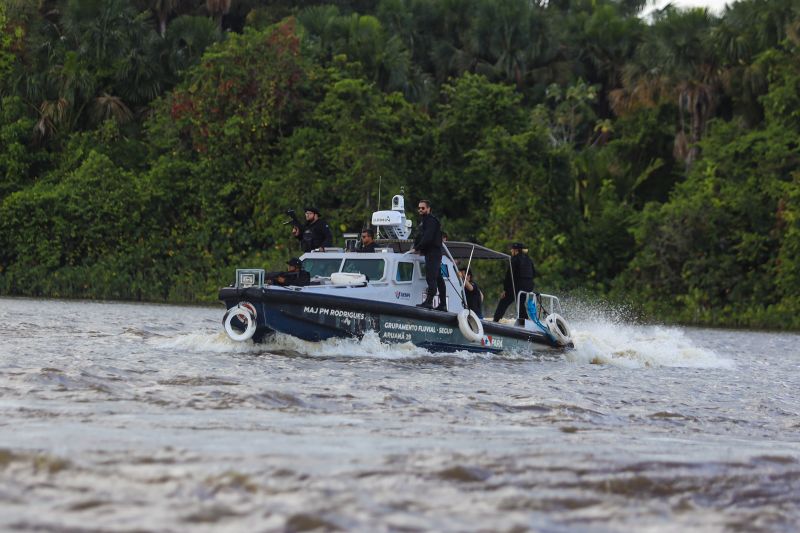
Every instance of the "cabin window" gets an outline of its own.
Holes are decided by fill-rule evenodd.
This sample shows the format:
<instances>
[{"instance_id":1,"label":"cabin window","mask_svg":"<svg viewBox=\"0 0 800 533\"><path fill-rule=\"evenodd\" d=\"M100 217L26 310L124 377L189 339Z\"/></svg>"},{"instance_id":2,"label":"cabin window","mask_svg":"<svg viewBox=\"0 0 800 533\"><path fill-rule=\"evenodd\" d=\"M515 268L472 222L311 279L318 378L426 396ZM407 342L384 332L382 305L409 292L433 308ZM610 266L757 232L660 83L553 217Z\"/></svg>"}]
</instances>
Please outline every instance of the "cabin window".
<instances>
[{"instance_id":1,"label":"cabin window","mask_svg":"<svg viewBox=\"0 0 800 533\"><path fill-rule=\"evenodd\" d=\"M450 278L447 266L444 262L440 265L441 273L444 278ZM426 263L422 260L419 264L420 268L420 277L425 279L425 267Z\"/></svg>"},{"instance_id":2,"label":"cabin window","mask_svg":"<svg viewBox=\"0 0 800 533\"><path fill-rule=\"evenodd\" d=\"M398 262L397 266L396 281L399 282L408 282L412 281L413 277L413 273L414 263L410 262Z\"/></svg>"},{"instance_id":3,"label":"cabin window","mask_svg":"<svg viewBox=\"0 0 800 533\"><path fill-rule=\"evenodd\" d=\"M341 258L331 259L333 258L305 258L302 263L302 268L309 273L311 277L319 276L322 277L329 277L334 272L338 272L341 264Z\"/></svg>"},{"instance_id":4,"label":"cabin window","mask_svg":"<svg viewBox=\"0 0 800 533\"><path fill-rule=\"evenodd\" d=\"M342 272L351 273L360 273L365 275L369 280L374 281L382 279L384 275L385 265L385 260L381 259L346 259L342 268Z\"/></svg>"}]
</instances>

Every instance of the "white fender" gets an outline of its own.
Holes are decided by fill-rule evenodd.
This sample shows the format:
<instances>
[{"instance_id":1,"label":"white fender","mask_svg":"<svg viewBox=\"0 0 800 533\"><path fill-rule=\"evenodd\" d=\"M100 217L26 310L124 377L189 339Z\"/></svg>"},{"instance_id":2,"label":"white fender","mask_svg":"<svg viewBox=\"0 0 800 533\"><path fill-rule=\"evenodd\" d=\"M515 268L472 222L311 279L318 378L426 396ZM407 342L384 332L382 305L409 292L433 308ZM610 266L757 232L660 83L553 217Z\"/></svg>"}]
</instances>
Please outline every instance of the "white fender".
<instances>
[{"instance_id":1,"label":"white fender","mask_svg":"<svg viewBox=\"0 0 800 533\"><path fill-rule=\"evenodd\" d=\"M253 337L257 325L255 316L248 307L239 305L227 311L224 321L224 327L226 332L231 339L237 341L246 341ZM239 332L232 327L232 319L237 318L246 325L244 331Z\"/></svg>"},{"instance_id":2,"label":"white fender","mask_svg":"<svg viewBox=\"0 0 800 533\"><path fill-rule=\"evenodd\" d=\"M547 325L550 332L560 344L566 345L572 341L570 328L565 319L555 312L546 317L545 322Z\"/></svg>"},{"instance_id":3,"label":"white fender","mask_svg":"<svg viewBox=\"0 0 800 533\"><path fill-rule=\"evenodd\" d=\"M468 309L464 309L457 315L459 328L463 336L472 342L481 342L484 336L484 332L482 322L474 311Z\"/></svg>"}]
</instances>

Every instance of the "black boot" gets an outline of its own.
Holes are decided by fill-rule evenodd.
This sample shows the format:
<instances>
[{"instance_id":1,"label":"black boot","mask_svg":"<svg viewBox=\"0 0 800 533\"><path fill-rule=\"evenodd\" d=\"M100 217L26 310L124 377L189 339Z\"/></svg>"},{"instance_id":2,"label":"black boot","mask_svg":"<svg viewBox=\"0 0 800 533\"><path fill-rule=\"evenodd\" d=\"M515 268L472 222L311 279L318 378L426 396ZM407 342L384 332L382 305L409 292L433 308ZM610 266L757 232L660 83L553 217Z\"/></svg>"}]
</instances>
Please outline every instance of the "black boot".
<instances>
[{"instance_id":1,"label":"black boot","mask_svg":"<svg viewBox=\"0 0 800 533\"><path fill-rule=\"evenodd\" d=\"M446 302L440 302L438 306L435 309L438 311L447 312L447 307Z\"/></svg>"},{"instance_id":2,"label":"black boot","mask_svg":"<svg viewBox=\"0 0 800 533\"><path fill-rule=\"evenodd\" d=\"M419 304L417 304L417 308L418 307L429 309L432 309L433 307L432 303L432 299L426 299L425 301Z\"/></svg>"}]
</instances>

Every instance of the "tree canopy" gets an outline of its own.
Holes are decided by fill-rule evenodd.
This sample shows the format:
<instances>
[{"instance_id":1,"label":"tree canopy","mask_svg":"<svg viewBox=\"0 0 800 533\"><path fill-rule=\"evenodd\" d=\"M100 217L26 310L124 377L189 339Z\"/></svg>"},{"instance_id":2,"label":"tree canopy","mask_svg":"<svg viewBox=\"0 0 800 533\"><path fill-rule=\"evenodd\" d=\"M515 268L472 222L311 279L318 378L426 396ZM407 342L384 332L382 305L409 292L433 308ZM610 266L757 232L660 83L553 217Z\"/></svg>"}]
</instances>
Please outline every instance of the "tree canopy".
<instances>
[{"instance_id":1,"label":"tree canopy","mask_svg":"<svg viewBox=\"0 0 800 533\"><path fill-rule=\"evenodd\" d=\"M274 268L299 252L284 223L286 209L316 204L337 233L361 230L378 206L378 183L387 198L403 189L409 201L429 198L451 239L475 240L502 249L511 241L525 241L538 268L537 287L630 302L651 319L718 325L800 327L800 54L800 7L792 0L739 0L717 16L705 10L668 7L642 19L642 2L615 0L402 0L315 2L255 0L5 0L0 11L0 294L181 302L208 302L239 266ZM489 298L499 291L500 270L483 272Z\"/></svg>"}]
</instances>

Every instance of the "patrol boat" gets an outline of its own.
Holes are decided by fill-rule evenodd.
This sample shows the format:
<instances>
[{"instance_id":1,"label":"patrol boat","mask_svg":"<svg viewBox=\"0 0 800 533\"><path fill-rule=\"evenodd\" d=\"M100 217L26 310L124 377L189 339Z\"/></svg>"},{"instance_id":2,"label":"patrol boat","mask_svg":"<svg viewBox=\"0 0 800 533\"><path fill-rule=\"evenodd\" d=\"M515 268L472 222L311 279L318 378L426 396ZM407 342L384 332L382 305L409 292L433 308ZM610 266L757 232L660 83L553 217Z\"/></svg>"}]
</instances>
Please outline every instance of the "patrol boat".
<instances>
[{"instance_id":1,"label":"patrol boat","mask_svg":"<svg viewBox=\"0 0 800 533\"><path fill-rule=\"evenodd\" d=\"M529 319L520 319L517 307L515 319L498 323L481 319L467 307L463 284L457 273L457 259L470 265L473 260L510 260L510 256L474 243L446 241L443 245L442 272L445 280L447 311L416 307L426 298L425 257L410 253L414 241L409 240L412 223L406 218L403 195L392 197L392 210L373 212L372 225L379 231L375 253L357 253L354 240L347 241L345 248L327 248L323 251L312 251L301 255L303 269L310 273L312 283L302 286L282 286L265 284L263 269L237 269L235 283L219 290L219 296L227 310L222 321L228 335L232 340L260 342L276 331L310 341L320 341L332 338L359 338L373 330L384 343L412 343L433 352L469 351L497 353L507 351L523 353L574 348L570 328L563 316L557 296L524 292ZM438 296L434 300L434 307L439 305Z\"/></svg>"}]
</instances>

